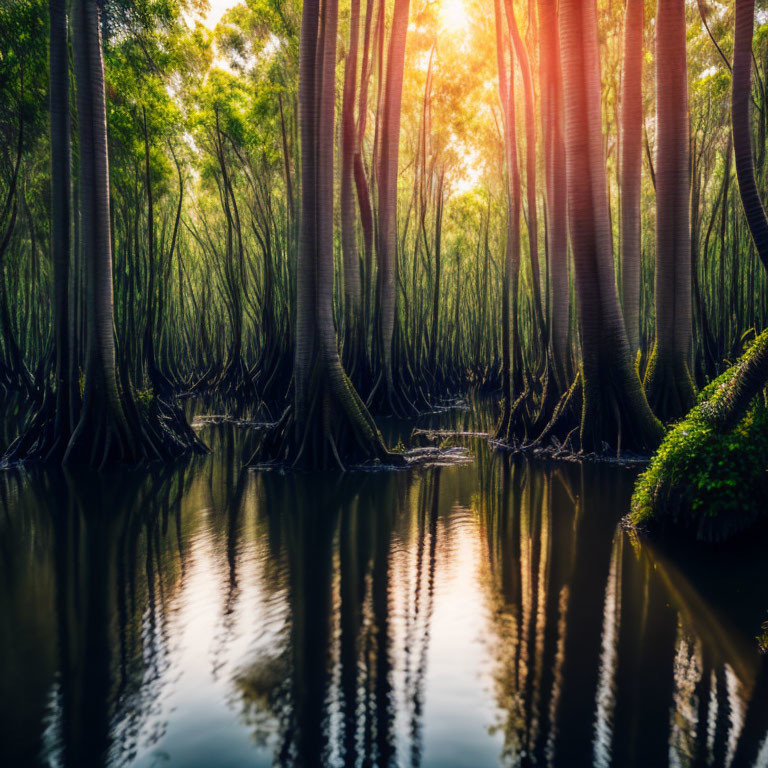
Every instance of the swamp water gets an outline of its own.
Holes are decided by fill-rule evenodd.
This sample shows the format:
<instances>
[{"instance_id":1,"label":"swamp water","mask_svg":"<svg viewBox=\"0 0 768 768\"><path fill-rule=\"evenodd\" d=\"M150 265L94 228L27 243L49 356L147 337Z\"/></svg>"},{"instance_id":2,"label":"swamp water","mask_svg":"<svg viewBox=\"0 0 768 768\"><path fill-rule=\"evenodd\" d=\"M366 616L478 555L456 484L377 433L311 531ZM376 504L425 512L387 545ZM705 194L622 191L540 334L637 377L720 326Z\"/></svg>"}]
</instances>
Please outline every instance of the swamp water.
<instances>
[{"instance_id":1,"label":"swamp water","mask_svg":"<svg viewBox=\"0 0 768 768\"><path fill-rule=\"evenodd\" d=\"M480 441L467 441L473 462L394 472L356 472L342 476L240 471L248 430L225 423L201 428L214 453L184 466L81 479L58 472L2 472L0 481L0 766L377 766L685 766L768 765L768 676L756 637L768 615L768 579L764 537L713 550L636 543L618 524L629 508L635 469L528 462L493 453ZM473 412L453 412L433 423L472 431L484 426Z\"/></svg>"}]
</instances>

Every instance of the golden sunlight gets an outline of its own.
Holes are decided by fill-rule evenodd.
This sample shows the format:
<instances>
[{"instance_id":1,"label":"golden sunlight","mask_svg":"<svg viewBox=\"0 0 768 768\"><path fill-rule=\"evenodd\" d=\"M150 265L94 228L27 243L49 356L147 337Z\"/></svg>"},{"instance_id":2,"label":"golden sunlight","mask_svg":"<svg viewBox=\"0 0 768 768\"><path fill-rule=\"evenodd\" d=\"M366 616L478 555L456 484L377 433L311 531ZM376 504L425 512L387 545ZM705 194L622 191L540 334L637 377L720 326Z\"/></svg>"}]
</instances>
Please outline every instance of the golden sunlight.
<instances>
[{"instance_id":1,"label":"golden sunlight","mask_svg":"<svg viewBox=\"0 0 768 768\"><path fill-rule=\"evenodd\" d=\"M468 23L468 15L464 4L464 0L442 0L440 11L440 20L441 26L447 33L456 33L467 27Z\"/></svg>"}]
</instances>

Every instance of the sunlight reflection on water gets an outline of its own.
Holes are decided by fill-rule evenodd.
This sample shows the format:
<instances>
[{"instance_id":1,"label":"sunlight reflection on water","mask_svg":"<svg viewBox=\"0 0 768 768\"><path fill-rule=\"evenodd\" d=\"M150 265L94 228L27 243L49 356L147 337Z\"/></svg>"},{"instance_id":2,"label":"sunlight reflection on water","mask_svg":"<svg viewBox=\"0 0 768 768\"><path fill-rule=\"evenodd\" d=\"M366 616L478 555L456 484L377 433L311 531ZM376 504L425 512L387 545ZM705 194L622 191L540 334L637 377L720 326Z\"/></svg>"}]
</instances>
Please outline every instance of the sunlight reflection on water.
<instances>
[{"instance_id":1,"label":"sunlight reflection on water","mask_svg":"<svg viewBox=\"0 0 768 768\"><path fill-rule=\"evenodd\" d=\"M636 543L616 525L628 504L634 473L621 468L531 465L477 447L473 464L394 472L326 476L239 472L243 430L222 423L205 427L215 453L184 468L85 480L57 473L0 474L1 553L0 706L0 763L7 765L263 766L272 765L687 765L766 764L766 671L751 634L765 618L767 581L758 547L717 554L730 579L716 577L706 554L688 552L673 559L658 548Z\"/></svg>"}]
</instances>

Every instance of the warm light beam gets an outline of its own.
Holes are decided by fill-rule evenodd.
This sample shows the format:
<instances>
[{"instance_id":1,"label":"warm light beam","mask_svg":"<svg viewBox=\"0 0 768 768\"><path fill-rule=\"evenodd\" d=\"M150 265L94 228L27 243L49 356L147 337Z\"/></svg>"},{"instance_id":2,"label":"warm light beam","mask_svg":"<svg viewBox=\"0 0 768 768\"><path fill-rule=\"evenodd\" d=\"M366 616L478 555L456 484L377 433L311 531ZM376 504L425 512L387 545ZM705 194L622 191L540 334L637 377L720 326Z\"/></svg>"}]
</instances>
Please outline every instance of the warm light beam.
<instances>
[{"instance_id":1,"label":"warm light beam","mask_svg":"<svg viewBox=\"0 0 768 768\"><path fill-rule=\"evenodd\" d=\"M468 24L468 16L464 4L464 0L442 0L440 11L440 23L443 30L449 33L456 33L465 29Z\"/></svg>"}]
</instances>

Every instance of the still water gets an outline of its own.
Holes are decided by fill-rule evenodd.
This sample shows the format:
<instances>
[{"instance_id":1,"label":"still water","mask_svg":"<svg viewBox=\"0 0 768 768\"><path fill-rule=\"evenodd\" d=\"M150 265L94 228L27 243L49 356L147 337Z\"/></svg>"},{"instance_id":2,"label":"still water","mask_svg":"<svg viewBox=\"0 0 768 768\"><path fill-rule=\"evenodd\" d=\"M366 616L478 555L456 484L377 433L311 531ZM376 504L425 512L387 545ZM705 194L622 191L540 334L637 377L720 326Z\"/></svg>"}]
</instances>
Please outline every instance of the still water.
<instances>
[{"instance_id":1,"label":"still water","mask_svg":"<svg viewBox=\"0 0 768 768\"><path fill-rule=\"evenodd\" d=\"M213 454L180 468L85 479L59 473L3 472L0 476L0 760L2 766L437 766L768 766L768 675L755 638L768 615L768 576L763 538L712 551L636 543L618 524L627 511L635 472L626 468L524 463L469 442L473 462L395 472L350 473L342 477L240 471L244 429L223 423L203 428Z\"/></svg>"}]
</instances>

